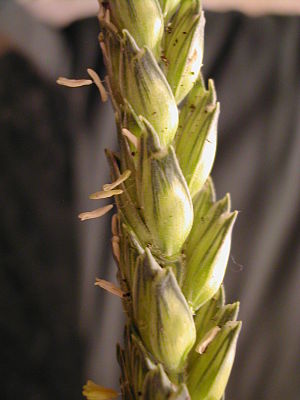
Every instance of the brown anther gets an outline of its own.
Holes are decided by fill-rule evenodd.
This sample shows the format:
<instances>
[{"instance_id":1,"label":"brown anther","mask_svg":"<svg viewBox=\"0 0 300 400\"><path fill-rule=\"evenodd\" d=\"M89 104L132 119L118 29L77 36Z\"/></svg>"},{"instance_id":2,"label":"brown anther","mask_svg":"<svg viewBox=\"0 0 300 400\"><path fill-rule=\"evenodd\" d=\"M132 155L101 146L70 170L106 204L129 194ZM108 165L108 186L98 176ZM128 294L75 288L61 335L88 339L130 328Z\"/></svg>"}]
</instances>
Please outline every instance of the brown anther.
<instances>
[{"instance_id":1,"label":"brown anther","mask_svg":"<svg viewBox=\"0 0 300 400\"><path fill-rule=\"evenodd\" d=\"M110 23L110 10L107 8L105 12L105 21L108 23Z\"/></svg>"},{"instance_id":2,"label":"brown anther","mask_svg":"<svg viewBox=\"0 0 300 400\"><path fill-rule=\"evenodd\" d=\"M118 242L114 240L112 240L112 251L115 258L118 263L120 262L120 249L119 242Z\"/></svg>"},{"instance_id":3,"label":"brown anther","mask_svg":"<svg viewBox=\"0 0 300 400\"><path fill-rule=\"evenodd\" d=\"M106 102L108 99L108 95L102 83L98 74L93 70L89 68L88 67L87 71L90 76L95 84L97 86L100 93L101 98L102 102Z\"/></svg>"},{"instance_id":4,"label":"brown anther","mask_svg":"<svg viewBox=\"0 0 300 400\"><path fill-rule=\"evenodd\" d=\"M89 212L84 212L78 215L79 219L82 221L93 219L101 217L110 211L113 207L113 205L111 204L106 206L105 206Z\"/></svg>"},{"instance_id":5,"label":"brown anther","mask_svg":"<svg viewBox=\"0 0 300 400\"><path fill-rule=\"evenodd\" d=\"M104 289L110 293L122 298L124 297L124 292L118 287L112 283L102 279L96 278L95 286L98 286Z\"/></svg>"},{"instance_id":6,"label":"brown anther","mask_svg":"<svg viewBox=\"0 0 300 400\"><path fill-rule=\"evenodd\" d=\"M134 148L138 148L138 138L134 135L126 128L122 128L122 134L136 147Z\"/></svg>"},{"instance_id":7,"label":"brown anther","mask_svg":"<svg viewBox=\"0 0 300 400\"><path fill-rule=\"evenodd\" d=\"M131 171L130 170L126 170L122 175L120 175L118 179L110 184L107 184L103 185L103 189L104 191L108 191L113 189L118 186L126 180L127 180L130 175L131 175Z\"/></svg>"},{"instance_id":8,"label":"brown anther","mask_svg":"<svg viewBox=\"0 0 300 400\"><path fill-rule=\"evenodd\" d=\"M91 85L93 82L92 80L88 79L70 79L63 77L59 77L56 82L57 84L71 88L77 88L79 87Z\"/></svg>"},{"instance_id":9,"label":"brown anther","mask_svg":"<svg viewBox=\"0 0 300 400\"><path fill-rule=\"evenodd\" d=\"M111 21L110 14L110 10L107 8L105 12L104 18L102 18L102 21L106 26L108 28L113 32L116 34L118 33L118 29L116 27Z\"/></svg>"},{"instance_id":10,"label":"brown anther","mask_svg":"<svg viewBox=\"0 0 300 400\"><path fill-rule=\"evenodd\" d=\"M106 61L107 60L108 60L107 50L105 45L103 41L100 41L100 47L102 51L103 55Z\"/></svg>"},{"instance_id":11,"label":"brown anther","mask_svg":"<svg viewBox=\"0 0 300 400\"><path fill-rule=\"evenodd\" d=\"M200 343L196 346L196 349L195 349L197 353L202 354L204 353L209 345L214 339L221 329L219 326L216 326L209 331L207 333L203 338Z\"/></svg>"},{"instance_id":12,"label":"brown anther","mask_svg":"<svg viewBox=\"0 0 300 400\"><path fill-rule=\"evenodd\" d=\"M116 236L117 236L119 232L118 231L118 214L114 214L112 217L111 224L111 230L113 235Z\"/></svg>"},{"instance_id":13,"label":"brown anther","mask_svg":"<svg viewBox=\"0 0 300 400\"><path fill-rule=\"evenodd\" d=\"M119 195L123 193L123 190L119 189L113 189L115 190L105 191L99 191L94 193L89 196L89 198L93 200L97 200L101 199L110 198L110 197Z\"/></svg>"},{"instance_id":14,"label":"brown anther","mask_svg":"<svg viewBox=\"0 0 300 400\"><path fill-rule=\"evenodd\" d=\"M120 243L120 239L118 235L113 235L112 240L113 242Z\"/></svg>"}]
</instances>

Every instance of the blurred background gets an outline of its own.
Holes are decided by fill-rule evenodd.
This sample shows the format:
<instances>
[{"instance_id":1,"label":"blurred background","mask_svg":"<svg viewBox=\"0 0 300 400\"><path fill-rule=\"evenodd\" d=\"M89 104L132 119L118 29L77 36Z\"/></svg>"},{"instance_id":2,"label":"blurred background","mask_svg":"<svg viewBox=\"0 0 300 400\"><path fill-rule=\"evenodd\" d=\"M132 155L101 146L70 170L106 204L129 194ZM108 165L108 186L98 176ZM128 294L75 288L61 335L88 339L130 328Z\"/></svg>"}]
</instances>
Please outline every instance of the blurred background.
<instances>
[{"instance_id":1,"label":"blurred background","mask_svg":"<svg viewBox=\"0 0 300 400\"><path fill-rule=\"evenodd\" d=\"M106 147L117 149L113 115L110 105L101 103L97 89L91 86L75 90L58 87L55 82L58 76L77 78L87 77L86 68L93 68L103 77L105 73L98 45L97 0L42 0L26 1L0 0L0 216L0 305L0 356L2 398L8 400L20 398L34 400L63 399L80 399L82 386L88 378L102 385L118 389L119 372L115 356L115 345L122 335L123 318L120 301L93 286L95 276L114 281L116 270L110 252L110 214L100 220L78 223L77 214L93 207L87 196L109 181L109 173L103 151ZM240 300L243 325L236 360L226 395L226 400L292 400L300 397L300 223L300 11L300 2L296 0L235 0L206 0L206 29L204 75L215 80L221 107L218 150L213 176L219 197L230 191L234 208L241 212L234 230L232 251L225 282L228 302Z\"/></svg>"}]
</instances>

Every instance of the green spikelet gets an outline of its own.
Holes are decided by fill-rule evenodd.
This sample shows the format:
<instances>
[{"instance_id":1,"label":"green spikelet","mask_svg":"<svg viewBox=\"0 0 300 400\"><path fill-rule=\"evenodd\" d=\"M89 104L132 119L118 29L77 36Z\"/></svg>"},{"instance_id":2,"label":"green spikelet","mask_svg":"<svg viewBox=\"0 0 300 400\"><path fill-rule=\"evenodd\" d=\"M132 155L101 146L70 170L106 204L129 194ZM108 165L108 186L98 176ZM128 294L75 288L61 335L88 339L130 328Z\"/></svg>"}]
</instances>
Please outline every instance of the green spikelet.
<instances>
[{"instance_id":1,"label":"green spikelet","mask_svg":"<svg viewBox=\"0 0 300 400\"><path fill-rule=\"evenodd\" d=\"M204 26L205 22L203 12L201 12L201 7L200 0L196 0L192 2L188 1L183 2L171 25L168 35L166 36L165 51L165 56L167 61L165 67L165 72L169 83L173 91L177 103L180 103L192 88L199 74L202 63L203 53L203 48ZM186 8L184 3L189 3Z\"/></svg>"},{"instance_id":2,"label":"green spikelet","mask_svg":"<svg viewBox=\"0 0 300 400\"><path fill-rule=\"evenodd\" d=\"M158 0L149 1L141 0L112 0L108 1L111 12L112 21L121 32L124 29L135 33L134 37L137 45L141 47L146 46L156 55L158 55L160 51L160 46L164 30L164 24L162 12ZM147 18L141 18L140 15L147 15Z\"/></svg>"},{"instance_id":3,"label":"green spikelet","mask_svg":"<svg viewBox=\"0 0 300 400\"><path fill-rule=\"evenodd\" d=\"M117 346L117 356L121 369L120 385L123 398L127 400L220 400L225 398L225 390L233 363L241 324L237 319L239 303L225 304L224 288L222 284L229 256L232 230L238 212L230 210L230 195L218 201L210 175L216 152L219 105L216 99L216 93L212 80L206 86L200 73L203 57L204 17L200 0L101 0L99 17L101 32L99 38L108 75L106 81L115 113L120 150L118 154L107 149L106 154L111 170L112 185L105 185L97 198L107 197L107 193L114 194L117 211L112 220L112 244L120 287L116 288L106 282L101 286L121 297L127 318L123 344ZM84 391L88 399L106 398L114 392L89 382ZM118 192L109 191L116 187Z\"/></svg>"},{"instance_id":4,"label":"green spikelet","mask_svg":"<svg viewBox=\"0 0 300 400\"><path fill-rule=\"evenodd\" d=\"M129 32L124 29L122 43L122 55L120 63L120 71L119 76L121 93L123 98L127 100L137 115L145 117L152 125L158 135L162 145L169 145L172 141L175 135L178 124L178 112L174 96L168 83L153 55L149 48L145 47L140 49ZM164 107L160 107L163 102Z\"/></svg>"},{"instance_id":5,"label":"green spikelet","mask_svg":"<svg viewBox=\"0 0 300 400\"><path fill-rule=\"evenodd\" d=\"M196 339L196 332L192 314L178 284L173 272L170 268L161 268L152 255L149 249L146 249L146 253L138 261L136 266L134 282L132 293L134 318L135 324L147 349L169 372L183 372L184 367L187 356Z\"/></svg>"}]
</instances>

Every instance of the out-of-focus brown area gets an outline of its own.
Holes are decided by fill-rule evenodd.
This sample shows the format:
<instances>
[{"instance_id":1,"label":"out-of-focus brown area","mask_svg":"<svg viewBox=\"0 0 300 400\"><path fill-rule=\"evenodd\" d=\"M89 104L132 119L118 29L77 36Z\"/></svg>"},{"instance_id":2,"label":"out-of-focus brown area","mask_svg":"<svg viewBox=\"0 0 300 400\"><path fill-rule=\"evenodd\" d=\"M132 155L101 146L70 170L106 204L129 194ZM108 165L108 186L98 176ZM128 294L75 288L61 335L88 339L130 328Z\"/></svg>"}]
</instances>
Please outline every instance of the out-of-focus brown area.
<instances>
[{"instance_id":1,"label":"out-of-focus brown area","mask_svg":"<svg viewBox=\"0 0 300 400\"><path fill-rule=\"evenodd\" d=\"M0 5L0 189L2 194L0 204L0 281L1 311L0 318L2 387L1 392L4 399L81 399L81 386L88 377L105 386L118 388L118 367L115 358L115 344L122 334L123 316L119 300L94 287L95 276L112 281L116 271L110 252L110 218L80 224L76 217L79 212L94 208L87 196L110 179L103 151L105 147L117 149L113 115L109 104L102 104L96 88L67 89L55 86L57 75L79 78L87 77L86 67L94 68L103 77L105 73L97 41L98 26L95 18L74 22L64 28L51 28L38 20L13 1L3 1ZM298 399L300 391L299 345L300 329L299 305L300 255L299 241L300 203L300 128L299 111L300 89L300 21L299 17L268 16L251 18L239 13L220 14L207 12L204 76L215 78L218 96L221 103L218 152L213 174L219 198L228 191L232 194L233 207L241 212L234 232L232 254L226 277L227 301L241 300L241 318L244 322L235 365L225 399L266 400Z\"/></svg>"}]
</instances>

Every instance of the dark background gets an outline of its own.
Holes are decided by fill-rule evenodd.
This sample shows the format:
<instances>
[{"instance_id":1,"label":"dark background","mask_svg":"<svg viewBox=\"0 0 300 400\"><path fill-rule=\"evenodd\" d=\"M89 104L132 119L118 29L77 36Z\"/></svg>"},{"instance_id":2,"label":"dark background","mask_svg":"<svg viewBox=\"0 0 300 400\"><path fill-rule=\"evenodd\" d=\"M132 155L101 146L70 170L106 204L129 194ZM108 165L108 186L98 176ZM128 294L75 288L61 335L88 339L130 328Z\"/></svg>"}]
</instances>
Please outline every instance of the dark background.
<instances>
[{"instance_id":1,"label":"dark background","mask_svg":"<svg viewBox=\"0 0 300 400\"><path fill-rule=\"evenodd\" d=\"M81 399L81 386L88 377L100 384L118 388L118 368L115 358L115 343L121 335L123 319L119 301L93 286L94 277L114 280L115 270L109 248L110 232L109 218L80 224L77 219L77 213L95 207L86 198L108 180L108 170L103 152L105 147L116 148L113 117L110 106L101 104L97 90L93 87L71 90L55 86L56 76L86 77L86 67L93 67L104 77L104 70L97 42L98 26L95 18L76 22L63 29L50 28L40 23L12 2L0 3L0 216L0 280L1 390L4 399ZM252 18L236 13L216 14L207 12L204 76L214 78L221 106L218 152L213 174L219 198L230 191L234 208L240 211L233 237L232 254L226 277L227 301L241 300L240 317L244 323L235 364L226 397L230 400L294 400L300 396L300 322L299 305L300 260L299 243L300 195L300 119L299 114L300 40L299 17L268 16Z\"/></svg>"}]
</instances>

